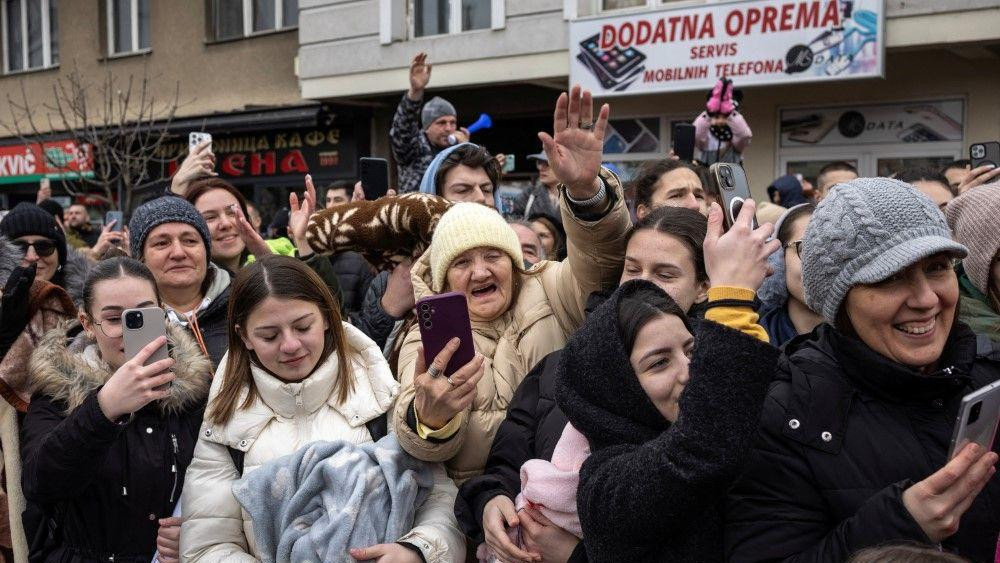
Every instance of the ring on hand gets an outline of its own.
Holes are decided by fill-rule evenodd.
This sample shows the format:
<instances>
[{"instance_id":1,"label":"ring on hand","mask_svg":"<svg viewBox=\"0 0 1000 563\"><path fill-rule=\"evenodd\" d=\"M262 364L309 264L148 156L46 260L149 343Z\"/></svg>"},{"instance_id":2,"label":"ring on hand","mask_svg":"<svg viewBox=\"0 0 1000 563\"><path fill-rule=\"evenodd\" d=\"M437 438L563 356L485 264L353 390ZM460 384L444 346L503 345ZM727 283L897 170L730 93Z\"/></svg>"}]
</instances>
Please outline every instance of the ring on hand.
<instances>
[{"instance_id":1,"label":"ring on hand","mask_svg":"<svg viewBox=\"0 0 1000 563\"><path fill-rule=\"evenodd\" d=\"M579 124L579 128L585 130L592 130L594 126L594 122L586 123L582 123L582 122Z\"/></svg>"},{"instance_id":2,"label":"ring on hand","mask_svg":"<svg viewBox=\"0 0 1000 563\"><path fill-rule=\"evenodd\" d=\"M446 378L449 384L453 387L457 386L457 384L453 382L451 376L449 376Z\"/></svg>"},{"instance_id":3,"label":"ring on hand","mask_svg":"<svg viewBox=\"0 0 1000 563\"><path fill-rule=\"evenodd\" d=\"M427 373L433 378L439 377L441 374L441 370L436 367L436 366L432 364L427 370Z\"/></svg>"}]
</instances>

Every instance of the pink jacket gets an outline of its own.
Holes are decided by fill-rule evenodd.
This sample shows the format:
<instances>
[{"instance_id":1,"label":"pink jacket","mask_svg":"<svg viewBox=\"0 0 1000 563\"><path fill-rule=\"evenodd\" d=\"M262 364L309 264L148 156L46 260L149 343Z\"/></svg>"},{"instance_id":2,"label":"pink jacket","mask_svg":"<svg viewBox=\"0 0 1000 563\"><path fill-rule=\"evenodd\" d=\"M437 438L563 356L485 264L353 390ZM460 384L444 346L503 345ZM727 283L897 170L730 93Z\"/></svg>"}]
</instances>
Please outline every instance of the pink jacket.
<instances>
[{"instance_id":1,"label":"pink jacket","mask_svg":"<svg viewBox=\"0 0 1000 563\"><path fill-rule=\"evenodd\" d=\"M738 153L742 154L748 146L752 138L752 132L744 117L737 111L733 111L727 119L727 123L732 131L733 135L732 144L733 149ZM695 143L697 148L702 151L709 150L710 132L710 121L707 112L703 112L694 120L695 130Z\"/></svg>"},{"instance_id":2,"label":"pink jacket","mask_svg":"<svg viewBox=\"0 0 1000 563\"><path fill-rule=\"evenodd\" d=\"M554 524L582 538L582 531L577 510L576 494L579 482L579 470L590 453L589 442L568 422L554 450L551 461L536 459L525 462L521 469L521 493L517 496L515 504L519 511L526 507L531 507L539 511Z\"/></svg>"}]
</instances>

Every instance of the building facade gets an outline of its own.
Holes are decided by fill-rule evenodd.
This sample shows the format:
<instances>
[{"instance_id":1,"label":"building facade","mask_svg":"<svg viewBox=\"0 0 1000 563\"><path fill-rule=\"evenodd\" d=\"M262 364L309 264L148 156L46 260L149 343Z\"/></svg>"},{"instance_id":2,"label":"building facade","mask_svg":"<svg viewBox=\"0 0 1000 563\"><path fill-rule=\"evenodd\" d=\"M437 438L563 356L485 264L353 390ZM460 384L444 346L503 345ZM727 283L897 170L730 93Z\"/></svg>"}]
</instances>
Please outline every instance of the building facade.
<instances>
[{"instance_id":1,"label":"building facade","mask_svg":"<svg viewBox=\"0 0 1000 563\"><path fill-rule=\"evenodd\" d=\"M492 114L495 127L473 137L493 150L517 155L517 172L530 172L522 156L538 150L536 131L551 128L551 109L557 93L567 87L578 48L570 30L636 16L655 20L706 9L751 11L766 0L724 2L660 0L302 0L298 75L303 97L316 100L364 102L374 108L372 153L388 155L388 122L398 99L408 86L408 64L415 52L426 51L434 65L429 94L448 97L458 108L460 123L469 124L481 111ZM822 11L831 4L843 17L860 6L873 5L881 28L879 76L846 80L833 75L794 83L763 78L741 86L741 67L731 65L718 72L729 74L744 94L742 110L753 131L753 141L743 160L758 197L773 177L794 172L813 178L821 165L832 160L852 161L864 175L886 174L909 166L935 166L968 155L968 144L1000 138L1000 16L999 0L817 0L813 2L788 2L788 10L813 3ZM600 101L611 102L614 143L606 144L606 157L628 173L640 161L661 157L670 150L672 124L690 120L703 110L708 87L668 89L647 93L603 92ZM665 64L650 53L646 69ZM780 18L782 5L771 1Z\"/></svg>"}]
</instances>

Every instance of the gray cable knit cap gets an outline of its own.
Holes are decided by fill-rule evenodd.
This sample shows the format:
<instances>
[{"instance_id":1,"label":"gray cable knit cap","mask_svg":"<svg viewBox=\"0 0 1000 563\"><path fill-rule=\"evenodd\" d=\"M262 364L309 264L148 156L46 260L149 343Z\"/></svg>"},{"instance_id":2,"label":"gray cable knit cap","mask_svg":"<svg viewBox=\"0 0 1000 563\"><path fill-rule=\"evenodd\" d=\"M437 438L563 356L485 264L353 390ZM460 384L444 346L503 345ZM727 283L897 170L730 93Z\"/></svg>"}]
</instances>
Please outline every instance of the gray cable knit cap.
<instances>
[{"instance_id":1,"label":"gray cable knit cap","mask_svg":"<svg viewBox=\"0 0 1000 563\"><path fill-rule=\"evenodd\" d=\"M202 238L206 247L207 259L211 259L211 236L207 223L193 205L181 197L171 196L163 196L150 201L140 206L133 212L129 224L129 241L132 254L135 259L142 259L144 243L152 230L161 224L178 222L190 225L198 231Z\"/></svg>"},{"instance_id":2,"label":"gray cable knit cap","mask_svg":"<svg viewBox=\"0 0 1000 563\"><path fill-rule=\"evenodd\" d=\"M949 252L959 257L967 256L967 248L953 240L944 216L936 205L912 185L889 178L859 178L834 187L818 206L807 228L802 247L802 273L806 303L813 310L821 314L826 321L835 325L837 314L849 290L855 285L873 283L884 280L925 258L941 252Z\"/></svg>"},{"instance_id":3,"label":"gray cable knit cap","mask_svg":"<svg viewBox=\"0 0 1000 563\"><path fill-rule=\"evenodd\" d=\"M440 97L434 97L424 105L421 112L422 128L425 130L436 120L444 116L457 116L457 111L451 103Z\"/></svg>"}]
</instances>

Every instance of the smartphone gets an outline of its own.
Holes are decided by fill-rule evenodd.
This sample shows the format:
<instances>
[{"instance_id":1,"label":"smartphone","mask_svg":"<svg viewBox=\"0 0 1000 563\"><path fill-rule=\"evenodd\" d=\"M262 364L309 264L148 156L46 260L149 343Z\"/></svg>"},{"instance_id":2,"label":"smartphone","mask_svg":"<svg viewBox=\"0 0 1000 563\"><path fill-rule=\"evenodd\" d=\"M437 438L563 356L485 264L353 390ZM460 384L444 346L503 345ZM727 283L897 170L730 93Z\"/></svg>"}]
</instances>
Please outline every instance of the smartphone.
<instances>
[{"instance_id":1,"label":"smartphone","mask_svg":"<svg viewBox=\"0 0 1000 563\"><path fill-rule=\"evenodd\" d=\"M709 171L716 182L722 197L722 204L724 216L724 225L727 230L734 224L745 200L753 198L750 192L749 181L746 173L741 165L729 163L715 163L710 166ZM758 223L754 216L753 221L753 228L757 229Z\"/></svg>"},{"instance_id":2,"label":"smartphone","mask_svg":"<svg viewBox=\"0 0 1000 563\"><path fill-rule=\"evenodd\" d=\"M125 354L127 360L134 358L139 352L144 347L161 336L166 336L166 318L164 310L158 307L146 307L148 308L128 309L123 312L123 334ZM148 365L167 358L168 354L168 346L164 343L143 365ZM170 384L155 389L161 390Z\"/></svg>"},{"instance_id":3,"label":"smartphone","mask_svg":"<svg viewBox=\"0 0 1000 563\"><path fill-rule=\"evenodd\" d=\"M363 190L365 194L365 199L370 201L385 196L389 187L388 183L389 179L388 161L382 158L362 157L360 160L360 178Z\"/></svg>"},{"instance_id":4,"label":"smartphone","mask_svg":"<svg viewBox=\"0 0 1000 563\"><path fill-rule=\"evenodd\" d=\"M458 292L451 292L421 299L416 304L416 311L423 348L425 365L429 367L435 358L453 337L458 337L461 341L460 347L452 357L443 373L444 377L450 376L474 359L475 352L465 294Z\"/></svg>"},{"instance_id":5,"label":"smartphone","mask_svg":"<svg viewBox=\"0 0 1000 563\"><path fill-rule=\"evenodd\" d=\"M672 136L673 144L673 152L681 161L692 162L694 158L695 140L695 125L686 123L679 123L674 124Z\"/></svg>"},{"instance_id":6,"label":"smartphone","mask_svg":"<svg viewBox=\"0 0 1000 563\"><path fill-rule=\"evenodd\" d=\"M952 459L967 443L974 442L987 450L992 450L1000 418L1000 380L964 396L961 402L953 433L948 459Z\"/></svg>"},{"instance_id":7,"label":"smartphone","mask_svg":"<svg viewBox=\"0 0 1000 563\"><path fill-rule=\"evenodd\" d=\"M515 158L516 158L514 154L507 154L502 168L502 173L506 174L514 171L515 167Z\"/></svg>"},{"instance_id":8,"label":"smartphone","mask_svg":"<svg viewBox=\"0 0 1000 563\"><path fill-rule=\"evenodd\" d=\"M108 211L105 216L105 220L104 224L107 225L114 221L116 221L114 225L111 229L111 231L116 232L121 232L123 228L123 212L119 211Z\"/></svg>"},{"instance_id":9,"label":"smartphone","mask_svg":"<svg viewBox=\"0 0 1000 563\"><path fill-rule=\"evenodd\" d=\"M977 143L970 145L970 157L972 169L985 165L989 165L1000 166L1000 142L989 142Z\"/></svg>"},{"instance_id":10,"label":"smartphone","mask_svg":"<svg viewBox=\"0 0 1000 563\"><path fill-rule=\"evenodd\" d=\"M211 143L212 137L210 133L202 132L189 132L189 152L205 141ZM209 150L211 150L211 145L209 145Z\"/></svg>"}]
</instances>

